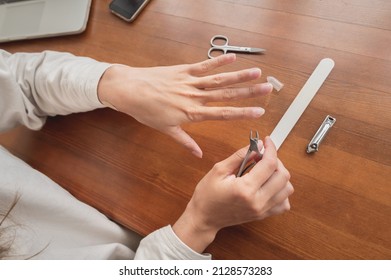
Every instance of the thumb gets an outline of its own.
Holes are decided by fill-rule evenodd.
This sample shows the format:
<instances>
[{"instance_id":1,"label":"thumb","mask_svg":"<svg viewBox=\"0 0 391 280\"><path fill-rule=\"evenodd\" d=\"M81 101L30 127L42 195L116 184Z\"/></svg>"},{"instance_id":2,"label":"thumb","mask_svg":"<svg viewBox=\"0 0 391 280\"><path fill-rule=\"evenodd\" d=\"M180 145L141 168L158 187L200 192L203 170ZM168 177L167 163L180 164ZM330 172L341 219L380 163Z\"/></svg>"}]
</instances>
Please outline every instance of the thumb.
<instances>
[{"instance_id":1,"label":"thumb","mask_svg":"<svg viewBox=\"0 0 391 280\"><path fill-rule=\"evenodd\" d=\"M170 136L179 143L191 151L192 154L201 159L203 154L201 149L198 145L194 140L194 139L189 136L180 126L173 126L166 130L165 133Z\"/></svg>"},{"instance_id":2,"label":"thumb","mask_svg":"<svg viewBox=\"0 0 391 280\"><path fill-rule=\"evenodd\" d=\"M234 171L237 170L243 161L245 157L248 150L249 146L246 146L237 151L233 154L221 162L227 169L228 173L231 174L231 173L234 174ZM251 155L250 154L249 161L253 158L255 157L255 153Z\"/></svg>"}]
</instances>

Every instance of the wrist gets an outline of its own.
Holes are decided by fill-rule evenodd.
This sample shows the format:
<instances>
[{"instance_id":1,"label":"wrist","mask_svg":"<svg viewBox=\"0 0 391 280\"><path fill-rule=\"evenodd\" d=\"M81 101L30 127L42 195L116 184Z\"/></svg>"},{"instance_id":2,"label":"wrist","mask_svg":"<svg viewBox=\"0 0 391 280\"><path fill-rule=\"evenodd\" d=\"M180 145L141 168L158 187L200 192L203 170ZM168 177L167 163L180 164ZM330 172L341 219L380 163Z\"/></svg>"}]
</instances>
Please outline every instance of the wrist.
<instances>
[{"instance_id":1,"label":"wrist","mask_svg":"<svg viewBox=\"0 0 391 280\"><path fill-rule=\"evenodd\" d=\"M98 84L97 95L100 102L104 105L113 109L118 110L115 105L119 96L116 96L117 92L115 89L118 82L118 78L121 74L121 69L123 66L118 64L114 64L107 68L103 74Z\"/></svg>"},{"instance_id":2,"label":"wrist","mask_svg":"<svg viewBox=\"0 0 391 280\"><path fill-rule=\"evenodd\" d=\"M208 226L199 218L195 211L193 211L193 207L190 202L181 216L172 227L177 237L189 247L195 251L199 253L203 253L206 248L213 242L218 231L218 229L213 227Z\"/></svg>"}]
</instances>

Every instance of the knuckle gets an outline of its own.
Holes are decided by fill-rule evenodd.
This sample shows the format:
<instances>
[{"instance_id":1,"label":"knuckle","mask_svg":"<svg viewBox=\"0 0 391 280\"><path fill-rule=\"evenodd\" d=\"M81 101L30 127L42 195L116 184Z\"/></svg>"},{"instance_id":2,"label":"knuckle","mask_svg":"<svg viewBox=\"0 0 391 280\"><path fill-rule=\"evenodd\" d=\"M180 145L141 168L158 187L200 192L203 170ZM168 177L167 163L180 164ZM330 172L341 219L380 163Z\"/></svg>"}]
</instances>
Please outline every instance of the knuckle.
<instances>
[{"instance_id":1,"label":"knuckle","mask_svg":"<svg viewBox=\"0 0 391 280\"><path fill-rule=\"evenodd\" d=\"M278 159L277 160L277 170L282 179L284 179L285 182L289 182L291 175L287 168L286 169L282 162Z\"/></svg>"},{"instance_id":2,"label":"knuckle","mask_svg":"<svg viewBox=\"0 0 391 280\"><path fill-rule=\"evenodd\" d=\"M206 72L210 70L211 68L211 64L210 60L208 60L201 63L201 70L202 72Z\"/></svg>"},{"instance_id":3,"label":"knuckle","mask_svg":"<svg viewBox=\"0 0 391 280\"><path fill-rule=\"evenodd\" d=\"M226 171L225 170L224 166L222 162L219 162L215 163L212 169L213 170L215 174L220 175L218 174L222 174Z\"/></svg>"},{"instance_id":4,"label":"knuckle","mask_svg":"<svg viewBox=\"0 0 391 280\"><path fill-rule=\"evenodd\" d=\"M252 177L248 175L248 173L246 174L242 177L241 178L242 180L241 181L244 188L249 188L254 185L254 181ZM245 156L245 153L243 153L242 158L246 157Z\"/></svg>"},{"instance_id":5,"label":"knuckle","mask_svg":"<svg viewBox=\"0 0 391 280\"><path fill-rule=\"evenodd\" d=\"M251 97L255 97L257 94L256 87L252 86L248 88L249 96Z\"/></svg>"},{"instance_id":6,"label":"knuckle","mask_svg":"<svg viewBox=\"0 0 391 280\"><path fill-rule=\"evenodd\" d=\"M228 88L224 89L222 94L223 100L231 100L235 98L235 90L232 88Z\"/></svg>"},{"instance_id":7,"label":"knuckle","mask_svg":"<svg viewBox=\"0 0 391 280\"><path fill-rule=\"evenodd\" d=\"M293 184L288 184L287 188L288 196L292 195L294 193L294 189L292 185Z\"/></svg>"},{"instance_id":8,"label":"knuckle","mask_svg":"<svg viewBox=\"0 0 391 280\"><path fill-rule=\"evenodd\" d=\"M223 108L221 111L221 118L224 120L241 119L246 117L247 116L247 112L246 108L240 108L226 107L228 108Z\"/></svg>"},{"instance_id":9,"label":"knuckle","mask_svg":"<svg viewBox=\"0 0 391 280\"><path fill-rule=\"evenodd\" d=\"M213 84L216 86L220 86L222 83L223 79L222 75L218 74L220 75L215 75L213 78Z\"/></svg>"},{"instance_id":10,"label":"knuckle","mask_svg":"<svg viewBox=\"0 0 391 280\"><path fill-rule=\"evenodd\" d=\"M246 205L251 208L250 209L254 210L253 199L253 194L246 189L241 187L236 189L235 194L236 199L242 204Z\"/></svg>"},{"instance_id":11,"label":"knuckle","mask_svg":"<svg viewBox=\"0 0 391 280\"><path fill-rule=\"evenodd\" d=\"M275 171L277 168L278 163L277 158L268 158L267 162L266 160L265 162L266 168L271 171Z\"/></svg>"},{"instance_id":12,"label":"knuckle","mask_svg":"<svg viewBox=\"0 0 391 280\"><path fill-rule=\"evenodd\" d=\"M187 117L190 122L194 122L201 121L202 119L202 114L198 108L197 106L191 106L193 107L188 107L185 111L185 113Z\"/></svg>"},{"instance_id":13,"label":"knuckle","mask_svg":"<svg viewBox=\"0 0 391 280\"><path fill-rule=\"evenodd\" d=\"M240 71L237 73L237 77L238 81L243 81L247 79L248 75L248 73L244 71Z\"/></svg>"},{"instance_id":14,"label":"knuckle","mask_svg":"<svg viewBox=\"0 0 391 280\"><path fill-rule=\"evenodd\" d=\"M218 56L216 59L216 64L219 65L223 64L225 60L224 56Z\"/></svg>"},{"instance_id":15,"label":"knuckle","mask_svg":"<svg viewBox=\"0 0 391 280\"><path fill-rule=\"evenodd\" d=\"M252 206L251 210L254 214L255 215L259 217L263 215L266 211L265 209L265 205L261 203L254 203Z\"/></svg>"},{"instance_id":16,"label":"knuckle","mask_svg":"<svg viewBox=\"0 0 391 280\"><path fill-rule=\"evenodd\" d=\"M223 110L222 108L221 115L222 119L227 120L231 119L233 114L233 113L232 109L228 108L224 108Z\"/></svg>"},{"instance_id":17,"label":"knuckle","mask_svg":"<svg viewBox=\"0 0 391 280\"><path fill-rule=\"evenodd\" d=\"M285 178L286 181L289 181L291 177L291 176L290 172L286 169L284 169L282 173L284 178Z\"/></svg>"},{"instance_id":18,"label":"knuckle","mask_svg":"<svg viewBox=\"0 0 391 280\"><path fill-rule=\"evenodd\" d=\"M201 91L187 91L182 95L188 98L195 99L203 98L204 96L203 92Z\"/></svg>"}]
</instances>

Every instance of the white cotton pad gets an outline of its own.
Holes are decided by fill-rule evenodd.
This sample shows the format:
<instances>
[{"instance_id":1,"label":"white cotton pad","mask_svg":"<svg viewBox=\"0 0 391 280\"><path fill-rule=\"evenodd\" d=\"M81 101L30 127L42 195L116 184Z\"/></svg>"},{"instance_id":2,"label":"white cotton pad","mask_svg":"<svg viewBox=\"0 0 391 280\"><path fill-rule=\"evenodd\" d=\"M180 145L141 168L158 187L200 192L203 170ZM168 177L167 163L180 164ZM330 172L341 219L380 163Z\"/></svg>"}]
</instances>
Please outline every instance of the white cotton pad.
<instances>
[{"instance_id":1,"label":"white cotton pad","mask_svg":"<svg viewBox=\"0 0 391 280\"><path fill-rule=\"evenodd\" d=\"M279 91L283 88L284 84L282 83L274 77L272 76L267 76L267 80L271 85L272 83L273 88L278 92Z\"/></svg>"}]
</instances>

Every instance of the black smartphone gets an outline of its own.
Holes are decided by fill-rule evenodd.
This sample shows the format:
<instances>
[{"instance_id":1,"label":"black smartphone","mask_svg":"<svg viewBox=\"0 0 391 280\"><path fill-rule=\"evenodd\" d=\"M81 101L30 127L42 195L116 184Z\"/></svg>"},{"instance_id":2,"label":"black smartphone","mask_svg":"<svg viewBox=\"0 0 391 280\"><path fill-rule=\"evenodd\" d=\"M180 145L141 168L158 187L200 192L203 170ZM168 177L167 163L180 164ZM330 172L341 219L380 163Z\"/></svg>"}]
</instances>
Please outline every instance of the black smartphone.
<instances>
[{"instance_id":1,"label":"black smartphone","mask_svg":"<svg viewBox=\"0 0 391 280\"><path fill-rule=\"evenodd\" d=\"M150 1L151 0L114 0L109 4L109 8L112 12L113 13L126 21L130 22L134 20L142 10Z\"/></svg>"}]
</instances>

